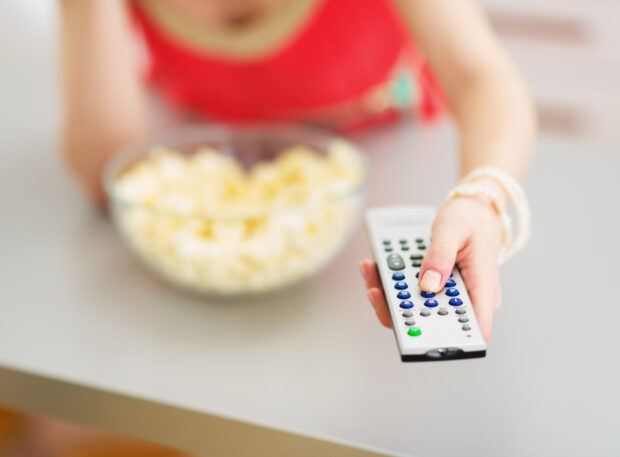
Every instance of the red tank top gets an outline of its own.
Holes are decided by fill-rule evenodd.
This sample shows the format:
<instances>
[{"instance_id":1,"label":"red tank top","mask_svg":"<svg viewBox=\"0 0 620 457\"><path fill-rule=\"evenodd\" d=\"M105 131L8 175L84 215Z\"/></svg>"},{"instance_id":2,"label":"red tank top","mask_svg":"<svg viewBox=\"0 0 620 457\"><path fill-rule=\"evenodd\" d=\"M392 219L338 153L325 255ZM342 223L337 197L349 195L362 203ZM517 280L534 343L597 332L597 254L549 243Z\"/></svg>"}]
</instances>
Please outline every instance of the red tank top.
<instances>
[{"instance_id":1,"label":"red tank top","mask_svg":"<svg viewBox=\"0 0 620 457\"><path fill-rule=\"evenodd\" d=\"M433 118L439 111L438 95L427 67L421 64L411 40L388 0L322 0L305 23L286 44L271 55L255 59L235 60L219 57L180 43L160 28L138 3L132 4L132 13L143 34L150 56L149 76L153 85L170 100L182 108L207 117L227 121L303 121L316 114L359 98L370 89L386 81L403 55L408 55L419 84L421 97L419 107L424 118Z\"/></svg>"}]
</instances>

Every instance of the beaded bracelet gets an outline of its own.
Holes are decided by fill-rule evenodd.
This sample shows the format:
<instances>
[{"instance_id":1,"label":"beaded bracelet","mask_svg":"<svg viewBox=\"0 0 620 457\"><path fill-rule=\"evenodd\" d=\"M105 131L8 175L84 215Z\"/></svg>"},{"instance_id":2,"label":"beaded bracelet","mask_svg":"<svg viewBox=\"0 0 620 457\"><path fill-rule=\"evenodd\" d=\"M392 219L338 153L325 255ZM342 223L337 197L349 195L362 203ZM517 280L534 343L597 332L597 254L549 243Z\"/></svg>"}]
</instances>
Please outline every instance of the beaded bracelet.
<instances>
[{"instance_id":1,"label":"beaded bracelet","mask_svg":"<svg viewBox=\"0 0 620 457\"><path fill-rule=\"evenodd\" d=\"M482 196L490 200L492 206L502 221L503 232L502 248L498 259L500 264L504 263L526 244L531 232L531 213L522 187L518 181L503 170L495 167L486 166L474 169L448 194L446 201L457 197L466 196L470 197L477 196ZM510 217L501 205L498 193L495 189L487 185L476 183L479 179L491 179L498 183L506 192L515 206L517 217L517 232L513 239L512 232L512 222Z\"/></svg>"}]
</instances>

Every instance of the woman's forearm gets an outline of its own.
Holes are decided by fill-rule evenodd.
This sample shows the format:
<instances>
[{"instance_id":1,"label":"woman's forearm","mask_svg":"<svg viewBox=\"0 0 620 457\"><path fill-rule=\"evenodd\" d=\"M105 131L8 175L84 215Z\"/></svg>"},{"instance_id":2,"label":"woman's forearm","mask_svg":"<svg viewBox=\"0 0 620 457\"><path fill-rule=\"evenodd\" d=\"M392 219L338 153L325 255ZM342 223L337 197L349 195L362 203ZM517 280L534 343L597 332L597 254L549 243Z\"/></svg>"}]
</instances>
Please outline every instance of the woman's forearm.
<instances>
[{"instance_id":1,"label":"woman's forearm","mask_svg":"<svg viewBox=\"0 0 620 457\"><path fill-rule=\"evenodd\" d=\"M121 145L144 134L147 127L145 95L141 77L140 60L125 2L121 0L60 0L62 25L61 42L63 93L63 149L70 165L93 196L99 201L103 198L100 175L107 158Z\"/></svg>"},{"instance_id":2,"label":"woman's forearm","mask_svg":"<svg viewBox=\"0 0 620 457\"><path fill-rule=\"evenodd\" d=\"M460 172L462 176L478 166L489 165L499 167L517 178L522 178L531 159L536 131L536 117L532 102L528 93L517 74L509 65L504 64L494 68L482 68L477 76L467 79L458 93L451 96L449 102L459 128L460 136L460 151L461 155Z\"/></svg>"}]
</instances>

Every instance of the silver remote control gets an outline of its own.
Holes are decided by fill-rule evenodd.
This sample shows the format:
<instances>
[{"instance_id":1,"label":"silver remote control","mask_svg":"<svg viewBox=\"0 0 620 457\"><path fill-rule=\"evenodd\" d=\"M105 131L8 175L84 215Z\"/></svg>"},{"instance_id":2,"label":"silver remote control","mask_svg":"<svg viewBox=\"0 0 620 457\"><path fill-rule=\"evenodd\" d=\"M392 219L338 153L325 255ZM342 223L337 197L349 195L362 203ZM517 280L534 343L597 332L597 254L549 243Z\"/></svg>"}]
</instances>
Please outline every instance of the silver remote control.
<instances>
[{"instance_id":1,"label":"silver remote control","mask_svg":"<svg viewBox=\"0 0 620 457\"><path fill-rule=\"evenodd\" d=\"M442 290L435 294L421 291L417 282L421 264L430 241L431 228L435 215L435 209L425 206L392 206L370 209L366 213L366 224L367 234L382 283L402 361L442 360L484 357L486 353L486 345L481 333L464 283L456 265Z\"/></svg>"}]
</instances>

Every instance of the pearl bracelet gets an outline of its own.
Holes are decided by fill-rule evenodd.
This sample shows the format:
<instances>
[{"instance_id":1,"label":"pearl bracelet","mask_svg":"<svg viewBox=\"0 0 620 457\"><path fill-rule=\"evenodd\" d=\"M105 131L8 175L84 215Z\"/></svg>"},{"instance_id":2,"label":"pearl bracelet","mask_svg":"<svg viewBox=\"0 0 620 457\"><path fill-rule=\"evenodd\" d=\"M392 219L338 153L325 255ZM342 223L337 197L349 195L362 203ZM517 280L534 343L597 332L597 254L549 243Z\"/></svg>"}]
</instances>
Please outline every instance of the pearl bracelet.
<instances>
[{"instance_id":1,"label":"pearl bracelet","mask_svg":"<svg viewBox=\"0 0 620 457\"><path fill-rule=\"evenodd\" d=\"M501 219L503 230L502 248L498 259L500 264L504 263L526 244L531 232L531 215L525 194L522 187L518 181L506 172L496 167L485 166L474 169L448 194L446 200L464 196L470 197L481 196L490 200L492 207ZM484 184L476 183L479 179L491 179L499 184L507 193L515 207L517 215L517 232L513 240L511 218L501 206L499 195L496 189Z\"/></svg>"}]
</instances>

